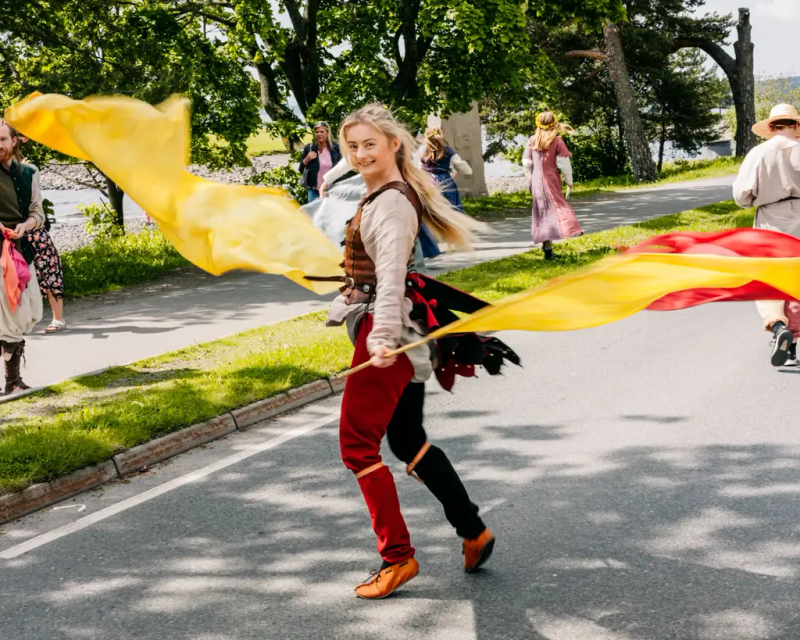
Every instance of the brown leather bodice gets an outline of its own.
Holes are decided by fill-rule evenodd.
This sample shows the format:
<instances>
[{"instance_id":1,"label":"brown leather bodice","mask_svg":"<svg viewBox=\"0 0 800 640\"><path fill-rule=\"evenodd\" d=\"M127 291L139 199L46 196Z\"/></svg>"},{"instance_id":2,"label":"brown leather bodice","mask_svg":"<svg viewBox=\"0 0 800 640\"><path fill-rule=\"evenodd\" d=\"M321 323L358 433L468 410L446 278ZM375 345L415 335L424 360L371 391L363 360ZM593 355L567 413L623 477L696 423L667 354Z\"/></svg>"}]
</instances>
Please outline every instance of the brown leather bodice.
<instances>
[{"instance_id":1,"label":"brown leather bodice","mask_svg":"<svg viewBox=\"0 0 800 640\"><path fill-rule=\"evenodd\" d=\"M391 189L395 189L403 193L415 209L418 219L418 224L421 224L423 206L417 194L407 183L398 181L389 183L362 199L356 216L348 222L345 232L345 252L343 266L346 275L345 286L340 290L350 304L370 302L374 297L377 284L376 269L374 262L367 253L361 237L361 222L363 207L373 201L382 193ZM414 247L408 260L408 266L413 265L414 257Z\"/></svg>"}]
</instances>

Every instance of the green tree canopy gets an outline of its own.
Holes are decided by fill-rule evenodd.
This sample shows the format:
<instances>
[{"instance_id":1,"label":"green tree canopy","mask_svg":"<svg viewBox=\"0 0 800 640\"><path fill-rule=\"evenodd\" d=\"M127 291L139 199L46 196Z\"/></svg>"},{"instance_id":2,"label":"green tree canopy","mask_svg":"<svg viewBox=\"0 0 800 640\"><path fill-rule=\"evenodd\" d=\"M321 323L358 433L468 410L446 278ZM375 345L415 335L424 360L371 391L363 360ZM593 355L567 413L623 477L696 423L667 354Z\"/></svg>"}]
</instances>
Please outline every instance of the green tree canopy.
<instances>
[{"instance_id":1,"label":"green tree canopy","mask_svg":"<svg viewBox=\"0 0 800 640\"><path fill-rule=\"evenodd\" d=\"M426 113L466 110L471 102L499 89L521 92L530 84L530 73L535 57L527 43L524 0L281 0L277 5L269 0L237 0L230 2L194 2L183 0L165 0L164 4L179 15L190 15L216 27L235 50L243 66L254 70L259 80L261 105L285 137L296 136L302 120L323 119L337 121L349 111L373 100L390 105L412 120L420 120ZM292 97L303 117L298 117L289 107Z\"/></svg>"},{"instance_id":2,"label":"green tree canopy","mask_svg":"<svg viewBox=\"0 0 800 640\"><path fill-rule=\"evenodd\" d=\"M107 0L22 0L22 7L0 4L0 100L6 105L35 90L61 93L77 99L96 94L123 94L157 104L175 92L189 96L192 104L193 154L198 161L214 163L245 163L245 141L258 128L260 121L253 77L242 68L228 44L205 34L199 22L181 17L162 3L145 0L124 3Z\"/></svg>"},{"instance_id":3,"label":"green tree canopy","mask_svg":"<svg viewBox=\"0 0 800 640\"><path fill-rule=\"evenodd\" d=\"M648 88L651 94L644 112L644 119L648 126L650 139L658 142L658 168L660 172L663 163L666 143L671 142L673 147L690 154L696 153L705 145L720 138L723 119L723 109L729 101L729 88L727 82L719 77L715 69L704 69L704 56L698 49L680 50L672 57L667 67L651 69L648 75Z\"/></svg>"},{"instance_id":4,"label":"green tree canopy","mask_svg":"<svg viewBox=\"0 0 800 640\"><path fill-rule=\"evenodd\" d=\"M692 36L722 44L733 25L732 17L710 14L697 18L691 13L703 7L703 0L626 0L616 12L604 8L611 20L618 20L626 65L637 108L644 122L647 141L672 142L675 147L691 153L718 136L719 108L727 105L728 88L714 71L706 71L698 48L683 49L675 44L677 39ZM529 134L534 124L535 111L546 108L563 113L570 124L594 141L572 143L586 146L585 152L597 155L591 163L592 170L620 168L620 144L624 131L619 102L609 71L606 39L602 30L597 28L597 15L582 21L577 13L571 21L558 13L548 12L546 7L530 11L528 28L532 46L547 54L550 72L557 79L546 92L540 92L531 103L494 99L484 102L483 109L491 139L490 154L514 147L511 141L515 133ZM568 12L573 9L567 4L559 7ZM619 11L626 17L620 21Z\"/></svg>"}]
</instances>

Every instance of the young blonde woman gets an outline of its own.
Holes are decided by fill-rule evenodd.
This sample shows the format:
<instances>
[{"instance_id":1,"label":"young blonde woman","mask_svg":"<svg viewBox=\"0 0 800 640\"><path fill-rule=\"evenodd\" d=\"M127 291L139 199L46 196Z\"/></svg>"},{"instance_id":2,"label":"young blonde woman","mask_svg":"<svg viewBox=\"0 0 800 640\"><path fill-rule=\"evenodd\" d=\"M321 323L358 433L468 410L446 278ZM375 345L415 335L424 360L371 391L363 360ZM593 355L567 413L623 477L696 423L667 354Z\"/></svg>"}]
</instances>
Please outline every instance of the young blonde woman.
<instances>
[{"instance_id":1,"label":"young blonde woman","mask_svg":"<svg viewBox=\"0 0 800 640\"><path fill-rule=\"evenodd\" d=\"M532 194L532 236L534 244L542 243L546 260L553 258L552 242L583 234L574 211L563 196L558 168L563 173L566 184L571 188L573 184L570 159L571 154L562 138L558 134L559 126L555 115L549 111L538 114L536 122L537 131L529 141L523 157L523 166L531 172L529 187Z\"/></svg>"},{"instance_id":2,"label":"young blonde woman","mask_svg":"<svg viewBox=\"0 0 800 640\"><path fill-rule=\"evenodd\" d=\"M354 590L361 598L383 598L417 575L419 567L401 511L393 476L381 459L380 444L385 434L392 452L406 464L409 475L415 472L444 507L445 515L463 541L466 571L473 571L490 556L495 539L482 521L452 465L442 450L428 442L423 426L424 384L437 367L437 377L442 371L442 357L430 343L395 357L386 355L398 346L416 341L437 322L431 310L464 308L469 312L486 304L442 285L435 305L418 294L422 286L428 295L439 285L411 271L415 244L422 220L439 238L456 247L468 247L476 222L453 210L431 180L412 160L414 138L401 126L388 109L372 104L349 115L342 124L340 139L351 166L363 176L367 193L345 231L345 277L318 278L344 281L343 293L331 304L328 326L346 325L355 350L352 366L371 360L373 367L347 377L340 418L340 447L344 464L354 472L370 513L383 565ZM463 296L460 300L448 299L448 295Z\"/></svg>"}]
</instances>

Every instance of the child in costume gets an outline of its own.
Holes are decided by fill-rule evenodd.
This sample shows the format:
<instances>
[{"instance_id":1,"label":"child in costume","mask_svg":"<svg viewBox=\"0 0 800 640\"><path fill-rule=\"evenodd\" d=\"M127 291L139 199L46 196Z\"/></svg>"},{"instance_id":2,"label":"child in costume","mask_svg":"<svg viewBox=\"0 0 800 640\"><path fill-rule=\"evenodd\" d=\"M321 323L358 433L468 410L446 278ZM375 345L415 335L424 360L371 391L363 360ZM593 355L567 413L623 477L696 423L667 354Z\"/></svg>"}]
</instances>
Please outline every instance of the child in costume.
<instances>
[{"instance_id":1,"label":"child in costume","mask_svg":"<svg viewBox=\"0 0 800 640\"><path fill-rule=\"evenodd\" d=\"M430 127L425 132L425 145L418 151L421 167L431 175L445 197L454 209L463 213L464 207L461 201L458 188L453 178L458 172L467 176L472 175L472 170L468 163L462 159L448 143L440 127ZM426 258L433 258L441 252L432 239L428 239L423 231L421 237L424 254Z\"/></svg>"}]
</instances>

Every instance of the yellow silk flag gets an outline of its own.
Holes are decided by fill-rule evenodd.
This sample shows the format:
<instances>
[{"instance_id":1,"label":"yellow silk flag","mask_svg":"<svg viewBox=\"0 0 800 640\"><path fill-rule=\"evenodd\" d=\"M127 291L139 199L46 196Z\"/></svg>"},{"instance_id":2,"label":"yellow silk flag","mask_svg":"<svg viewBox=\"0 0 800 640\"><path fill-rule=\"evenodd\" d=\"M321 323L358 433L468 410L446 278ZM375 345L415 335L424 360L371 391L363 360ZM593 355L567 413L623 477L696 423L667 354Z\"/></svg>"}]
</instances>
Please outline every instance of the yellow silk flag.
<instances>
[{"instance_id":1,"label":"yellow silk flag","mask_svg":"<svg viewBox=\"0 0 800 640\"><path fill-rule=\"evenodd\" d=\"M6 110L5 119L26 137L68 155L92 162L112 180L156 222L164 235L187 260L214 275L240 269L283 275L297 283L320 294L333 292L340 284L304 280L304 275L323 276L344 275L341 268L342 254L281 189L221 184L194 176L186 171L190 145L189 101L176 95L157 107L128 97L112 96L74 100L60 95L35 93Z\"/></svg>"},{"instance_id":2,"label":"yellow silk flag","mask_svg":"<svg viewBox=\"0 0 800 640\"><path fill-rule=\"evenodd\" d=\"M670 293L698 288L736 288L754 281L760 281L800 300L800 258L759 258L693 254L635 253L606 258L593 266L554 280L540 288L514 295L438 330L430 335L430 339L456 332L513 330L544 331L564 331L588 328L621 320L642 310L655 301Z\"/></svg>"}]
</instances>

